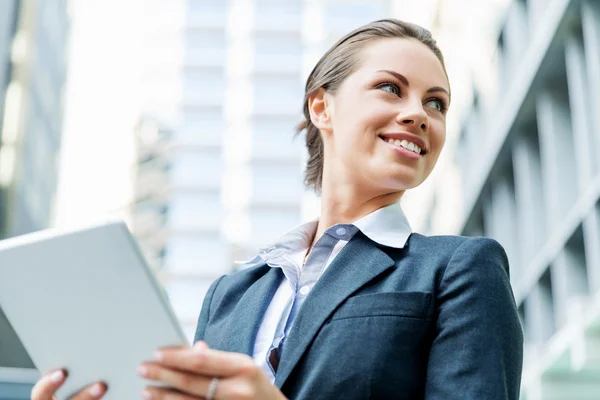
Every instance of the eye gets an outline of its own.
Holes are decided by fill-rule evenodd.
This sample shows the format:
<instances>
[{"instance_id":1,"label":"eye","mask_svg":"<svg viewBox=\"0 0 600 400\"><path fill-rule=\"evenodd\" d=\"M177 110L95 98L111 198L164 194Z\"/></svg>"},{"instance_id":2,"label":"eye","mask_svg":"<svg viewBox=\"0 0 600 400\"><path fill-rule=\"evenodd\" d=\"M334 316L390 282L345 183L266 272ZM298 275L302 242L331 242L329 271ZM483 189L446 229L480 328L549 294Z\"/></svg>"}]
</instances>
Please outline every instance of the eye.
<instances>
[{"instance_id":1,"label":"eye","mask_svg":"<svg viewBox=\"0 0 600 400\"><path fill-rule=\"evenodd\" d=\"M445 112L447 107L444 101L440 99L436 98L432 99L431 99L426 102L427 105L431 105L432 107L433 108L442 113L444 113Z\"/></svg>"},{"instance_id":2,"label":"eye","mask_svg":"<svg viewBox=\"0 0 600 400\"><path fill-rule=\"evenodd\" d=\"M379 89L388 92L397 96L400 96L401 92L400 87L396 84L392 82L385 82L375 86Z\"/></svg>"}]
</instances>

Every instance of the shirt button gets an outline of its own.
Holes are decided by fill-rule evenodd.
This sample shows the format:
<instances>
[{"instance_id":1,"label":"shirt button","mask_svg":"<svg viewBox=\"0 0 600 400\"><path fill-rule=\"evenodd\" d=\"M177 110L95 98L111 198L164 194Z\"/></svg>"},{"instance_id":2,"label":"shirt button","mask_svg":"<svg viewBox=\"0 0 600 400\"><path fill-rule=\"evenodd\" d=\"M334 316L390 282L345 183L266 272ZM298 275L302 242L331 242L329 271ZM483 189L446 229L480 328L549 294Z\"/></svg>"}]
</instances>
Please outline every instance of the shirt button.
<instances>
[{"instance_id":1,"label":"shirt button","mask_svg":"<svg viewBox=\"0 0 600 400\"><path fill-rule=\"evenodd\" d=\"M300 290L300 294L304 296L305 296L309 293L310 289L308 286L303 286Z\"/></svg>"},{"instance_id":2,"label":"shirt button","mask_svg":"<svg viewBox=\"0 0 600 400\"><path fill-rule=\"evenodd\" d=\"M336 229L336 234L341 236L346 234L347 231L346 228L342 227L340 227Z\"/></svg>"}]
</instances>

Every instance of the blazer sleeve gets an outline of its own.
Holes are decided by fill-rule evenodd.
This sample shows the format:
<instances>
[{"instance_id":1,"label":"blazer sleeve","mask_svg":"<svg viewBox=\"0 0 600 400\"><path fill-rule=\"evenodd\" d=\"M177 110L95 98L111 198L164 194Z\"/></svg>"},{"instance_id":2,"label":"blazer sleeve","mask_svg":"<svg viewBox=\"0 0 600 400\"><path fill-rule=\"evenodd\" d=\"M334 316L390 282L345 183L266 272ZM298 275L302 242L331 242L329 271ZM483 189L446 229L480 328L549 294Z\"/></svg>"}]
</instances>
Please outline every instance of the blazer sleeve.
<instances>
[{"instance_id":1,"label":"blazer sleeve","mask_svg":"<svg viewBox=\"0 0 600 400\"><path fill-rule=\"evenodd\" d=\"M523 335L509 278L508 260L502 246L493 239L479 237L467 239L456 249L444 271L437 297L437 316L434 335L429 355L424 399L429 400L450 400L454 399L469 400L519 400L523 355Z\"/></svg>"},{"instance_id":2,"label":"blazer sleeve","mask_svg":"<svg viewBox=\"0 0 600 400\"><path fill-rule=\"evenodd\" d=\"M200 340L203 340L206 327L208 325L210 314L210 308L215 290L220 282L225 276L221 276L211 284L204 298L196 329L194 339L194 343Z\"/></svg>"}]
</instances>

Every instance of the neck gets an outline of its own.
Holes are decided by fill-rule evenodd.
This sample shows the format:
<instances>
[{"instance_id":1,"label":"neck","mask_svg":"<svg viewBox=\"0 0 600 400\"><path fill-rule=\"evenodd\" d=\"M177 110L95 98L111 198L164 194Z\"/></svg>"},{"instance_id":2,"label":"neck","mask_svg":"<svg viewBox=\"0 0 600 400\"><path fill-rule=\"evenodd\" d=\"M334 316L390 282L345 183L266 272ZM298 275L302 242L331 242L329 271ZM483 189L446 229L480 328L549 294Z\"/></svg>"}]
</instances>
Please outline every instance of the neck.
<instances>
[{"instance_id":1,"label":"neck","mask_svg":"<svg viewBox=\"0 0 600 400\"><path fill-rule=\"evenodd\" d=\"M379 209L398 202L405 191L386 193L378 193L367 190L362 185L340 183L339 181L332 184L324 176L322 189L321 204L321 210L316 233L311 246L321 237L328 228L336 224L351 223Z\"/></svg>"}]
</instances>

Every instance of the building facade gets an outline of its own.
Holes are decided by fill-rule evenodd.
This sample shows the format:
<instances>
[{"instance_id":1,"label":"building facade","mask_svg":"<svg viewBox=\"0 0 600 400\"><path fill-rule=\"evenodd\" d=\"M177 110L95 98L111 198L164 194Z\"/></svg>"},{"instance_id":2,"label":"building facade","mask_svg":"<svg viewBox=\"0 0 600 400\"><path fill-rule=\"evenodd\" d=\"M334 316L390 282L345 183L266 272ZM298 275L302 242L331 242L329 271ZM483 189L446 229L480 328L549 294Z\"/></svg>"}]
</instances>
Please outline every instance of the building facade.
<instances>
[{"instance_id":1,"label":"building facade","mask_svg":"<svg viewBox=\"0 0 600 400\"><path fill-rule=\"evenodd\" d=\"M511 280L525 336L525 362L522 383L522 398L529 400L579 400L600 398L600 165L597 158L600 153L600 3L596 1L556 0L512 0L498 37L495 70L497 78L491 90L474 90L472 107L463 122L454 159L461 173L463 199L459 233L466 235L484 235L497 239L505 248L511 264ZM438 193L432 215L446 216L457 213L444 207L444 193Z\"/></svg>"},{"instance_id":2,"label":"building facade","mask_svg":"<svg viewBox=\"0 0 600 400\"><path fill-rule=\"evenodd\" d=\"M66 1L7 0L0 3L0 207L0 237L9 237L49 227L51 221L58 174L58 157L61 140L63 112L63 97L67 66L67 40L69 29L69 19ZM29 399L32 384L38 376L30 359L0 309L0 400Z\"/></svg>"}]
</instances>

